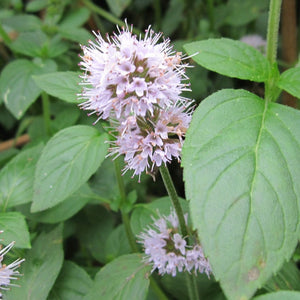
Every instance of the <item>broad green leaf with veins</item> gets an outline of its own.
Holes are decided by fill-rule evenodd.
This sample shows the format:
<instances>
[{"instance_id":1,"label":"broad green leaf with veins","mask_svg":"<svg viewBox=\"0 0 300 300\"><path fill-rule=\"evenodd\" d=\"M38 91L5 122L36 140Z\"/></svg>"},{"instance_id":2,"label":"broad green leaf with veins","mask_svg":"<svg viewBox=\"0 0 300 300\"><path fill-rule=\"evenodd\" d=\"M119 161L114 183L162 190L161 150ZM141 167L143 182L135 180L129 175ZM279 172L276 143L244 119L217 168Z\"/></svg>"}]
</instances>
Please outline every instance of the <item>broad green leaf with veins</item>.
<instances>
[{"instance_id":1,"label":"broad green leaf with veins","mask_svg":"<svg viewBox=\"0 0 300 300\"><path fill-rule=\"evenodd\" d=\"M223 290L229 299L247 299L253 295L257 288L261 287L273 273L279 270L285 260L290 258L295 248L299 235L300 161L300 111L275 103L267 103L257 96L244 90L222 90L204 100L196 110L186 137L182 157L187 198L190 202L190 210L193 223L197 229L206 254L209 258L215 276L220 282Z\"/></svg>"}]
</instances>

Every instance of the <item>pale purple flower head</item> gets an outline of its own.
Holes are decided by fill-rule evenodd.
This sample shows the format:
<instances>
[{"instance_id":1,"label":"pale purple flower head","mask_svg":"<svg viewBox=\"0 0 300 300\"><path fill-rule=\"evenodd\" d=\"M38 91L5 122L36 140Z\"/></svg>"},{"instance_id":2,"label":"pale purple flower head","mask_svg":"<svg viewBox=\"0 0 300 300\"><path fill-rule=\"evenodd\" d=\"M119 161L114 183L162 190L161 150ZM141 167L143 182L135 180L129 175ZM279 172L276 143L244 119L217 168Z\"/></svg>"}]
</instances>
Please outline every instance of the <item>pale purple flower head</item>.
<instances>
[{"instance_id":1,"label":"pale purple flower head","mask_svg":"<svg viewBox=\"0 0 300 300\"><path fill-rule=\"evenodd\" d=\"M180 106L175 106L165 110L155 109L152 115L148 113L147 117L130 117L124 120L117 129L116 140L109 149L110 155L114 155L118 156L124 154L126 165L123 171L133 170L133 175L137 175L140 177L141 173L145 171L151 174L155 171L155 168L159 167L175 158L180 162L180 156L183 143L183 138L191 120L191 114L184 111L184 107Z\"/></svg>"},{"instance_id":2,"label":"pale purple flower head","mask_svg":"<svg viewBox=\"0 0 300 300\"><path fill-rule=\"evenodd\" d=\"M81 68L84 72L82 79L83 90L79 97L84 101L80 106L84 109L96 114L99 118L105 119L109 117L125 117L133 114L137 116L145 116L147 111L153 112L155 107L167 108L179 102L183 104L188 100L180 96L181 92L189 89L187 84L181 82L187 78L184 71L188 64L182 64L182 54L174 51L168 38L161 41L162 33L154 33L150 26L146 31L144 38L138 37L132 33L132 28L126 26L110 37L107 35L105 40L100 33L96 34L96 42L90 41L88 46L82 46L83 52L82 60L80 63Z\"/></svg>"},{"instance_id":3,"label":"pale purple flower head","mask_svg":"<svg viewBox=\"0 0 300 300\"><path fill-rule=\"evenodd\" d=\"M13 280L16 280L21 274L16 270L25 259L18 259L8 265L4 264L2 264L4 257L11 249L14 245L14 242L9 243L7 246L0 250L0 290L9 290L10 285L11 286L19 286L10 282ZM0 291L0 298L2 297L2 293ZM4 231L0 231L1 234Z\"/></svg>"},{"instance_id":4,"label":"pale purple flower head","mask_svg":"<svg viewBox=\"0 0 300 300\"><path fill-rule=\"evenodd\" d=\"M193 270L195 274L204 272L209 276L212 271L209 262L205 257L202 248L199 244L192 246L187 245L186 237L183 237L179 232L179 223L178 218L174 210L171 210L170 216L162 216L158 219L151 218L154 220L152 227L150 226L138 236L139 242L143 245L144 251L146 255L144 259L146 262L152 265L152 272L157 269L160 275L169 274L176 277L177 272L181 272L185 271L190 272ZM187 224L187 215L185 215L186 222Z\"/></svg>"}]
</instances>

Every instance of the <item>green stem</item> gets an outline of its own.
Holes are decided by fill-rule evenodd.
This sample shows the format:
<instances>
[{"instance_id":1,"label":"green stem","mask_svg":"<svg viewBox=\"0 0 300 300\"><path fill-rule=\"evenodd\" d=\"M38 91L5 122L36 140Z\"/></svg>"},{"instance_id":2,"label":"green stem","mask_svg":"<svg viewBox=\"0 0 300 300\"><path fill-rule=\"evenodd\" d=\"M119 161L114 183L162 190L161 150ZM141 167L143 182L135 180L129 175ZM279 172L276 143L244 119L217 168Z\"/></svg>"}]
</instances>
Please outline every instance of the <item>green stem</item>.
<instances>
[{"instance_id":1,"label":"green stem","mask_svg":"<svg viewBox=\"0 0 300 300\"><path fill-rule=\"evenodd\" d=\"M125 229L126 233L132 252L138 252L138 248L136 243L134 234L133 233L131 228L128 214L124 211L124 207L127 200L124 182L121 173L121 169L119 163L118 158L117 158L113 160L114 164L115 172L118 186L121 199L120 207L122 219Z\"/></svg>"},{"instance_id":2,"label":"green stem","mask_svg":"<svg viewBox=\"0 0 300 300\"><path fill-rule=\"evenodd\" d=\"M44 124L47 135L51 136L50 120L51 122L50 115L50 106L48 94L44 92L43 91L41 95L42 99L43 113Z\"/></svg>"},{"instance_id":3,"label":"green stem","mask_svg":"<svg viewBox=\"0 0 300 300\"><path fill-rule=\"evenodd\" d=\"M83 2L87 8L94 12L98 14L107 20L122 27L126 27L126 26L125 22L122 21L111 14L105 10L88 0L83 0ZM133 33L138 34L140 34L139 30L133 29Z\"/></svg>"},{"instance_id":4,"label":"green stem","mask_svg":"<svg viewBox=\"0 0 300 300\"><path fill-rule=\"evenodd\" d=\"M269 61L272 66L276 61L277 52L278 40L278 33L280 17L280 13L282 0L272 0L270 1L269 14L268 24L267 39L267 58Z\"/></svg>"},{"instance_id":5,"label":"green stem","mask_svg":"<svg viewBox=\"0 0 300 300\"><path fill-rule=\"evenodd\" d=\"M167 167L163 164L162 164L160 168L160 171L163 181L173 205L178 218L181 232L183 236L184 237L188 237L188 230L185 222L184 215L178 196L171 177Z\"/></svg>"},{"instance_id":6,"label":"green stem","mask_svg":"<svg viewBox=\"0 0 300 300\"><path fill-rule=\"evenodd\" d=\"M181 232L184 237L189 237L189 230L186 224L184 217L184 215L176 190L169 172L167 167L163 164L162 164L160 168L160 172L165 186L167 190L169 196L172 202L178 218ZM199 300L199 296L196 282L190 274L186 273L186 278L189 296L190 300Z\"/></svg>"},{"instance_id":7,"label":"green stem","mask_svg":"<svg viewBox=\"0 0 300 300\"><path fill-rule=\"evenodd\" d=\"M282 0L270 0L269 13L268 25L267 36L267 46L266 55L269 62L273 69L276 63L278 43L278 32L279 28L280 16L281 6ZM265 97L266 101L273 101L275 97L276 93L273 93L274 89L275 89L274 84L274 74L265 84Z\"/></svg>"}]
</instances>

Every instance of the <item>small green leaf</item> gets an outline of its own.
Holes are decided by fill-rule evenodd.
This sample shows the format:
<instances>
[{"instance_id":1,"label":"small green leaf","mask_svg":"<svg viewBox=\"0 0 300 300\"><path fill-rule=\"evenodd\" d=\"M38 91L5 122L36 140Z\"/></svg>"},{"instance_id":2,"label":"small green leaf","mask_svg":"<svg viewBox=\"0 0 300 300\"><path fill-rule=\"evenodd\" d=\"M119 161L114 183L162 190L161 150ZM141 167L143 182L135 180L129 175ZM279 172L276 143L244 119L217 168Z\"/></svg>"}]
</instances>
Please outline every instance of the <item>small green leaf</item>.
<instances>
[{"instance_id":1,"label":"small green leaf","mask_svg":"<svg viewBox=\"0 0 300 300\"><path fill-rule=\"evenodd\" d=\"M78 82L80 82L79 73L75 72L68 71L66 72L60 72L50 73L38 76L33 76L35 83L43 90L49 94L53 96L68 102L75 103L79 103L77 96L81 91L82 89Z\"/></svg>"},{"instance_id":2,"label":"small green leaf","mask_svg":"<svg viewBox=\"0 0 300 300\"><path fill-rule=\"evenodd\" d=\"M280 292L271 293L263 295L253 298L253 300L299 300L300 298L300 292L292 291L278 291Z\"/></svg>"},{"instance_id":3,"label":"small green leaf","mask_svg":"<svg viewBox=\"0 0 300 300\"><path fill-rule=\"evenodd\" d=\"M7 26L19 32L22 32L35 30L39 29L42 25L41 18L40 20L37 16L31 15L14 15L0 21L3 23L1 24Z\"/></svg>"},{"instance_id":4,"label":"small green leaf","mask_svg":"<svg viewBox=\"0 0 300 300\"><path fill-rule=\"evenodd\" d=\"M77 227L76 231L79 237L81 243L83 247L89 250L94 258L98 261L102 263L106 263L107 258L104 246L108 238L113 230L115 221L111 213L106 210L103 206L97 205L88 205L79 213L77 221Z\"/></svg>"},{"instance_id":5,"label":"small green leaf","mask_svg":"<svg viewBox=\"0 0 300 300\"><path fill-rule=\"evenodd\" d=\"M93 37L90 32L83 28L79 28L61 27L63 28L59 28L59 32L61 35L63 37L72 41L74 41L83 44L87 43L87 41L93 38Z\"/></svg>"},{"instance_id":6,"label":"small green leaf","mask_svg":"<svg viewBox=\"0 0 300 300\"><path fill-rule=\"evenodd\" d=\"M26 11L29 12L37 12L47 7L49 4L48 0L33 0L28 3L27 3L26 7Z\"/></svg>"},{"instance_id":7,"label":"small green leaf","mask_svg":"<svg viewBox=\"0 0 300 300\"><path fill-rule=\"evenodd\" d=\"M64 255L62 245L62 236L63 226L61 225L48 233L41 233L35 240L31 249L27 254L25 258L26 260L22 265L19 272L25 275L20 277L18 281L19 287L13 287L9 292L9 299L36 300L45 300L47 297L59 273L63 263L63 257Z\"/></svg>"},{"instance_id":8,"label":"small green leaf","mask_svg":"<svg viewBox=\"0 0 300 300\"><path fill-rule=\"evenodd\" d=\"M62 130L53 136L46 145L37 164L35 175L33 203L32 208L32 212L38 212L54 206L61 202L74 193L80 186L86 182L89 178L98 168L104 159L107 152L108 144L104 142L108 139L106 134L102 134L93 127L82 125L77 125Z\"/></svg>"},{"instance_id":9,"label":"small green leaf","mask_svg":"<svg viewBox=\"0 0 300 300\"><path fill-rule=\"evenodd\" d=\"M41 57L43 56L42 51L43 53L43 45L47 43L48 39L47 35L45 34L40 30L37 30L33 32L24 32L20 33L16 40L12 43L10 47L11 47L13 51L23 54L27 56L36 57Z\"/></svg>"},{"instance_id":10,"label":"small green leaf","mask_svg":"<svg viewBox=\"0 0 300 300\"><path fill-rule=\"evenodd\" d=\"M280 269L283 263L291 257L297 243L299 235L300 163L300 111L275 103L266 102L257 96L244 90L222 90L205 99L196 110L186 137L182 157L187 198L190 202L190 210L193 223L198 231L205 253L209 258L215 276L220 282L223 290L229 299L247 299L275 273Z\"/></svg>"},{"instance_id":11,"label":"small green leaf","mask_svg":"<svg viewBox=\"0 0 300 300\"><path fill-rule=\"evenodd\" d=\"M151 267L146 265L142 261L142 256L139 254L130 254L119 257L101 269L96 275L94 284L91 289L90 293L83 300L92 300L99 299L103 300L120 299L137 299L141 300L146 299L149 285L149 279Z\"/></svg>"},{"instance_id":12,"label":"small green leaf","mask_svg":"<svg viewBox=\"0 0 300 300\"><path fill-rule=\"evenodd\" d=\"M0 175L0 204L3 210L7 209L7 208L22 204L27 203L32 201L33 191L34 174L37 161L41 153L43 145L39 145L34 147L23 151L15 157L1 170Z\"/></svg>"},{"instance_id":13,"label":"small green leaf","mask_svg":"<svg viewBox=\"0 0 300 300\"><path fill-rule=\"evenodd\" d=\"M112 13L116 15L118 17L120 17L125 9L128 7L131 2L131 0L106 0L107 3Z\"/></svg>"},{"instance_id":14,"label":"small green leaf","mask_svg":"<svg viewBox=\"0 0 300 300\"><path fill-rule=\"evenodd\" d=\"M79 27L85 24L85 23L89 18L90 14L90 10L85 7L80 7L75 10L70 12L67 14L59 25L60 28L75 28L80 29L77 27Z\"/></svg>"},{"instance_id":15,"label":"small green leaf","mask_svg":"<svg viewBox=\"0 0 300 300\"><path fill-rule=\"evenodd\" d=\"M57 223L62 222L70 218L74 215L86 205L91 197L95 196L94 195L88 186L88 184L83 184L77 191L62 202L51 208L37 213L30 213L30 207L27 205L20 208L21 212L29 219L37 221L43 223Z\"/></svg>"},{"instance_id":16,"label":"small green leaf","mask_svg":"<svg viewBox=\"0 0 300 300\"><path fill-rule=\"evenodd\" d=\"M286 91L292 95L298 98L300 98L300 67L296 67L294 68L288 69L288 70L282 73L280 77L278 82L278 86L282 89Z\"/></svg>"},{"instance_id":17,"label":"small green leaf","mask_svg":"<svg viewBox=\"0 0 300 300\"><path fill-rule=\"evenodd\" d=\"M1 242L5 245L9 244L10 242L15 241L15 246L18 248L31 248L30 239L28 228L26 223L25 218L21 213L17 212L6 212L4 213L0 213L0 230L5 231L1 235Z\"/></svg>"},{"instance_id":18,"label":"small green leaf","mask_svg":"<svg viewBox=\"0 0 300 300\"><path fill-rule=\"evenodd\" d=\"M193 58L198 64L208 69L226 76L260 82L267 81L271 73L271 67L266 57L254 48L242 42L224 38L218 39L211 39L185 44L184 47L189 55L194 55Z\"/></svg>"},{"instance_id":19,"label":"small green leaf","mask_svg":"<svg viewBox=\"0 0 300 300\"><path fill-rule=\"evenodd\" d=\"M130 254L131 250L126 233L125 228L123 224L121 224L113 230L107 239L105 245L106 261L108 262L120 256L126 254Z\"/></svg>"},{"instance_id":20,"label":"small green leaf","mask_svg":"<svg viewBox=\"0 0 300 300\"><path fill-rule=\"evenodd\" d=\"M37 99L41 92L41 89L37 86L32 78L32 75L40 75L46 73L55 71L56 65L52 60L48 60L44 62L37 62L35 63L28 60L22 59L18 59L8 64L3 70L1 74L0 81L0 96L4 101L5 105L15 118L20 119L31 104Z\"/></svg>"},{"instance_id":21,"label":"small green leaf","mask_svg":"<svg viewBox=\"0 0 300 300\"><path fill-rule=\"evenodd\" d=\"M74 263L70 261L65 261L63 265L62 269L49 295L48 300L64 300L62 299L69 300L82 300L83 296L85 296L90 290L93 284L92 280L85 270Z\"/></svg>"},{"instance_id":22,"label":"small green leaf","mask_svg":"<svg viewBox=\"0 0 300 300\"><path fill-rule=\"evenodd\" d=\"M61 36L57 35L52 38L50 38L44 33L40 30L37 30L33 32L22 32L14 42L10 46L13 51L26 55L31 57L52 58L56 57L62 54L68 50L68 45L66 42L62 41Z\"/></svg>"}]
</instances>

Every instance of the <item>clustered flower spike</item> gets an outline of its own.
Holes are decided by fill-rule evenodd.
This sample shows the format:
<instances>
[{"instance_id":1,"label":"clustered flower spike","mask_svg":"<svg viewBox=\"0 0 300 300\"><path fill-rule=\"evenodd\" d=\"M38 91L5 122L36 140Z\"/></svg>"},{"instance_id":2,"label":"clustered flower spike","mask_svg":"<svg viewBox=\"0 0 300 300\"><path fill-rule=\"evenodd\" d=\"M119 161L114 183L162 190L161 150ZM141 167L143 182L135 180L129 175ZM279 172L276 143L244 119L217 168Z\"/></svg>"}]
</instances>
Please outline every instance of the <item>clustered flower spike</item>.
<instances>
[{"instance_id":1,"label":"clustered flower spike","mask_svg":"<svg viewBox=\"0 0 300 300\"><path fill-rule=\"evenodd\" d=\"M179 160L184 136L191 119L191 101L181 96L181 92L190 90L184 80L189 79L185 74L185 68L189 65L182 63L182 54L173 50L169 39L165 39L160 42L162 34L153 32L149 25L144 37L134 35L131 28L127 26L121 29L111 37L107 35L105 40L100 33L96 34L96 42L90 41L88 46L82 46L83 54L80 64L81 68L84 72L82 79L83 90L79 97L83 102L79 105L82 109L92 111L89 115L96 114L97 120L109 118L111 123L116 140L111 144L110 153L117 156L124 154L127 165L123 171L134 170L133 175L139 175L143 172L153 173L154 168L166 163L175 158Z\"/></svg>"},{"instance_id":2,"label":"clustered flower spike","mask_svg":"<svg viewBox=\"0 0 300 300\"><path fill-rule=\"evenodd\" d=\"M17 279L19 278L17 277L22 275L16 270L25 259L18 259L10 264L8 265L2 264L3 259L4 257L11 249L14 246L15 242L11 242L11 243L7 245L7 246L0 250L0 290L9 290L9 286L19 286L11 283L11 280L15 280ZM0 291L0 299L2 299L2 294ZM0 231L1 234L4 231Z\"/></svg>"},{"instance_id":3,"label":"clustered flower spike","mask_svg":"<svg viewBox=\"0 0 300 300\"><path fill-rule=\"evenodd\" d=\"M161 216L158 220L153 219L154 223L152 227L149 226L146 232L141 233L139 236L139 242L143 245L146 256L145 261L152 265L152 272L157 269L160 275L169 274L175 277L177 272L181 272L186 271L190 273L193 271L196 274L205 272L209 276L212 272L209 262L205 257L202 248L200 244L196 244L192 246L187 245L186 239L179 234L179 223L178 218L174 210L172 210L169 216ZM185 215L186 222L187 224L187 215Z\"/></svg>"}]
</instances>

